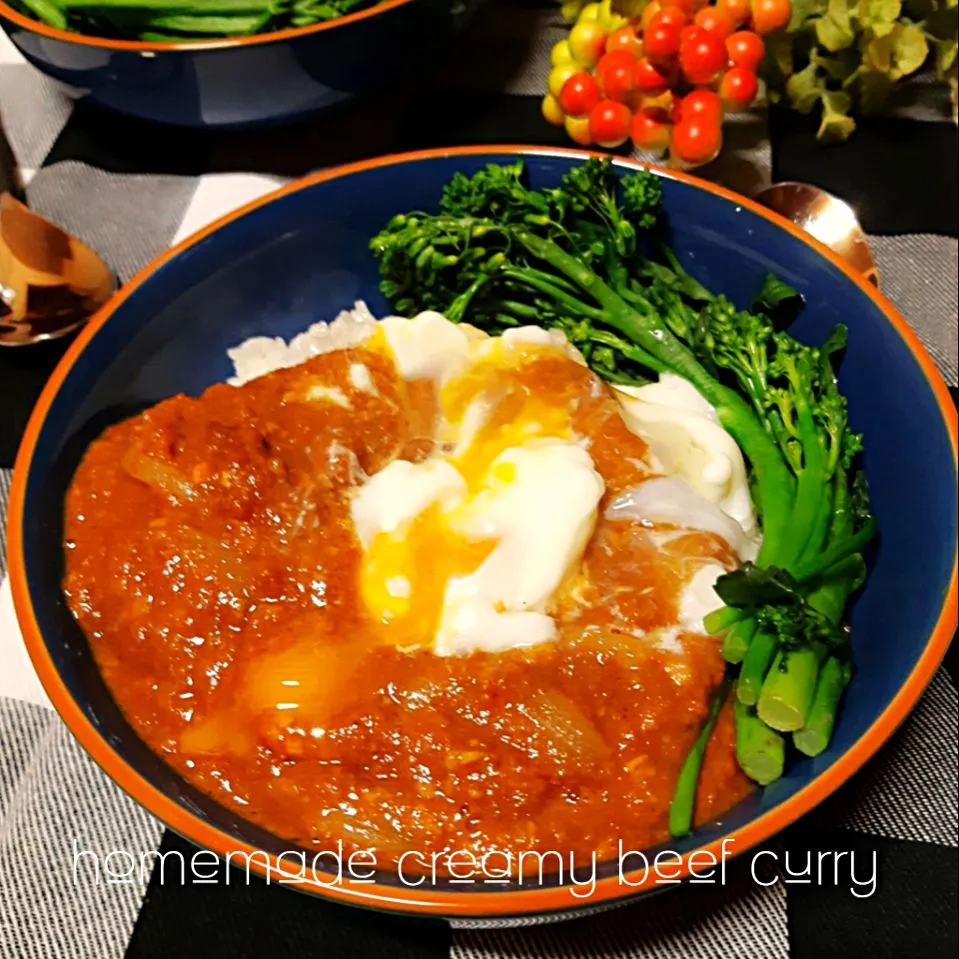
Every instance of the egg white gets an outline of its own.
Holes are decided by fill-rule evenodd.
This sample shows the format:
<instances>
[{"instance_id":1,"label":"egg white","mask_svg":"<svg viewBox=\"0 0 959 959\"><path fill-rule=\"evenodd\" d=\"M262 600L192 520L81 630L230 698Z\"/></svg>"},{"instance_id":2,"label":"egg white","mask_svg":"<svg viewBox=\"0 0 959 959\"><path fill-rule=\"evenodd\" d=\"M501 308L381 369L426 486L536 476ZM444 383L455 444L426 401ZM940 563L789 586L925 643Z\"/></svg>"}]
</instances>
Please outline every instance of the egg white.
<instances>
[{"instance_id":1,"label":"egg white","mask_svg":"<svg viewBox=\"0 0 959 959\"><path fill-rule=\"evenodd\" d=\"M533 327L511 330L496 339L431 312L408 319L389 317L378 324L402 379L432 381L441 400L435 438L443 444L423 462L393 461L354 492L350 513L362 549L361 592L368 609L400 646L420 647L425 643L442 656L529 646L554 640L557 628L547 611L558 590L576 568L594 531L604 484L581 440L573 434L567 411L545 397L531 399L508 422L493 423L494 407L482 388L482 372L525 360L542 351L558 351L580 363L585 361L560 332ZM758 530L740 449L720 425L714 411L692 386L678 377L666 377L648 387L615 389L627 427L645 440L666 478L645 483L617 498L620 515L650 523L662 522L721 535L743 560L756 554ZM703 631L702 616L721 604L712 587L724 567L707 562L692 575L680 598L677 631ZM442 397L459 396L454 410Z\"/></svg>"}]
</instances>

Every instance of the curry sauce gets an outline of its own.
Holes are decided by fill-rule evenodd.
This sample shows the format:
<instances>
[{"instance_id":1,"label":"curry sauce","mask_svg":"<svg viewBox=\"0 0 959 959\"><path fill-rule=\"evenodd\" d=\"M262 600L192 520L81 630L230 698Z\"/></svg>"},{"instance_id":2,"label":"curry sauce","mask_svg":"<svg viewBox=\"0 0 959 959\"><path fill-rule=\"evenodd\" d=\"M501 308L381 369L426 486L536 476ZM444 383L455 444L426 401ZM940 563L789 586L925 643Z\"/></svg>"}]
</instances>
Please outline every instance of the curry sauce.
<instances>
[{"instance_id":1,"label":"curry sauce","mask_svg":"<svg viewBox=\"0 0 959 959\"><path fill-rule=\"evenodd\" d=\"M429 383L402 381L387 353L373 345L329 353L236 387L216 384L199 397L177 396L110 428L91 444L72 482L66 501L66 596L117 702L138 734L188 781L277 835L311 849L341 839L347 848L375 849L383 861L405 852L553 850L582 857L615 855L619 840L637 849L666 839L669 802L681 764L700 729L725 666L715 640L689 632L665 642L661 631L675 623L679 591L693 569L707 560L736 565L728 545L716 536L600 519L580 565L553 603L558 639L531 648L448 657L434 655L427 641L398 643L369 613L360 592L361 551L350 521L350 492L396 457L419 461L435 448L436 396ZM606 486L605 500L651 475L645 443L626 428L610 390L587 369L558 355L528 362L496 385L505 423L512 405L540 392L561 397ZM697 822L713 818L738 801L750 787L736 764L732 715L724 708L707 750L695 808ZM359 363L368 371L360 388L351 372Z\"/></svg>"}]
</instances>

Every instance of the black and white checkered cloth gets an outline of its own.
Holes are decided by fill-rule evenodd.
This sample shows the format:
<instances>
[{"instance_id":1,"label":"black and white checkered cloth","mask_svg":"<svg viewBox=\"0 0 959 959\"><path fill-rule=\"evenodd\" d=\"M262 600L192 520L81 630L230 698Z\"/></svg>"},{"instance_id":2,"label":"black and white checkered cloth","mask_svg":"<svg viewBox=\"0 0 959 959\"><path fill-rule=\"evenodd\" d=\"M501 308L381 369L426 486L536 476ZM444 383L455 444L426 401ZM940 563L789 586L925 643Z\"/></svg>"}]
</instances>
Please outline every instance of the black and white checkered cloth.
<instances>
[{"instance_id":1,"label":"black and white checkered cloth","mask_svg":"<svg viewBox=\"0 0 959 959\"><path fill-rule=\"evenodd\" d=\"M148 876L128 884L94 884L74 875L75 850L188 850L188 846L121 793L86 756L49 706L22 649L7 582L0 586L0 959L145 959L290 956L357 959L677 959L863 956L954 956L957 952L957 687L954 649L913 715L884 750L833 798L780 836L772 847L798 873L810 854L851 850L865 863L875 854L879 884L873 897L856 899L841 882L756 884L744 863L733 863L726 886L689 887L593 917L552 926L489 931L363 913L254 882L192 886ZM0 33L0 121L27 186L30 206L93 246L124 279L178 239L287 178L332 164L399 150L466 143L564 144L564 134L547 126L538 114L552 45L565 29L550 0L498 1L483 9L426 91L396 90L344 111L259 134L171 131L75 106L23 61ZM854 203L871 238L886 292L919 333L953 389L957 379L957 134L949 89L921 79L899 90L887 115L864 122L850 143L827 149L816 143L812 121L787 112L759 110L729 127L724 155L701 174L747 194L772 181L799 180L818 184ZM0 352L0 514L4 517L12 462L30 407L64 345Z\"/></svg>"}]
</instances>

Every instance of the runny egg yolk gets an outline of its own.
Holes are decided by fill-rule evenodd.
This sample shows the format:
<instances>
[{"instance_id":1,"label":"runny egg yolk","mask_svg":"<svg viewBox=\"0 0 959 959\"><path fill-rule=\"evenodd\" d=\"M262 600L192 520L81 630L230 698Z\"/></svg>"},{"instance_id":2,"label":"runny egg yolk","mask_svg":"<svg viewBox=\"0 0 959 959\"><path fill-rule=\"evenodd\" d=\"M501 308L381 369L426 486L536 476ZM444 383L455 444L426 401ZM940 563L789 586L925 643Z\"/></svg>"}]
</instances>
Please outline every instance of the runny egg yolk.
<instances>
[{"instance_id":1,"label":"runny egg yolk","mask_svg":"<svg viewBox=\"0 0 959 959\"><path fill-rule=\"evenodd\" d=\"M451 577L469 574L479 567L495 547L495 540L471 541L456 533L449 525L449 514L435 503L413 518L402 532L378 532L365 553L360 575L361 596L368 610L384 628L383 640L402 648L412 648L431 642L439 623L447 582Z\"/></svg>"},{"instance_id":2,"label":"runny egg yolk","mask_svg":"<svg viewBox=\"0 0 959 959\"><path fill-rule=\"evenodd\" d=\"M515 386L496 401L485 420L464 448L455 450L451 461L463 476L471 492L475 492L486 482L492 465L505 450L539 438L571 439L570 417L567 410L532 392L527 387Z\"/></svg>"},{"instance_id":3,"label":"runny egg yolk","mask_svg":"<svg viewBox=\"0 0 959 959\"><path fill-rule=\"evenodd\" d=\"M369 614L382 628L382 641L403 648L428 647L445 628L441 621L450 617L451 583L470 591L470 577L483 567L482 584L489 585L491 570L484 566L507 534L517 534L521 522L493 502L513 490L513 504L507 509L515 515L518 490L516 463L503 455L536 440L574 442L568 398L538 389L526 360L542 355L543 349L517 351L494 348L436 389L436 438L449 452L445 457L435 452L430 461L442 460L461 486L451 491L440 478L423 474L410 480L411 467L396 470L396 482L382 483L382 489L361 489L354 501L354 518L364 551L360 572L360 594ZM501 599L487 596L496 612L507 612ZM528 487L521 495L530 498L541 494ZM492 579L510 578L505 569ZM362 531L363 517L374 517ZM558 578L564 570L544 574Z\"/></svg>"},{"instance_id":4,"label":"runny egg yolk","mask_svg":"<svg viewBox=\"0 0 959 959\"><path fill-rule=\"evenodd\" d=\"M540 392L524 373L524 360L543 354L541 350L532 352L504 349L500 341L493 341L487 355L463 374L445 385L439 393L439 405L442 412L441 432L447 440L456 443L451 461L463 476L471 492L483 484L491 465L505 450L536 438L572 439L571 412L563 399Z\"/></svg>"}]
</instances>

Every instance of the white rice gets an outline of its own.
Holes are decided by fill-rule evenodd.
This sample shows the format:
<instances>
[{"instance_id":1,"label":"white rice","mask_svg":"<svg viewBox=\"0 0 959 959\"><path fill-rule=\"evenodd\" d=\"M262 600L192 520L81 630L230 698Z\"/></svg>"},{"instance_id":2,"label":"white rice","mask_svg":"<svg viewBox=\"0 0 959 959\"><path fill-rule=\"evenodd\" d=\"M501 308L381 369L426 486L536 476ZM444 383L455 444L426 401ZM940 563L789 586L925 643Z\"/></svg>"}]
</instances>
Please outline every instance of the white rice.
<instances>
[{"instance_id":1,"label":"white rice","mask_svg":"<svg viewBox=\"0 0 959 959\"><path fill-rule=\"evenodd\" d=\"M280 337L254 336L226 351L234 367L234 375L226 381L231 385L239 386L275 370L296 366L315 356L358 346L370 336L380 321L372 313L364 301L356 301L352 310L342 310L332 322L317 322L287 342ZM585 367L586 361L580 351L570 343L564 333L531 325L507 330L501 335L504 343L525 343L543 346L550 345L563 349L571 359ZM459 327L470 336L485 340L489 335L469 324L463 323ZM356 383L357 388L368 390L371 384ZM383 319L400 319L392 315Z\"/></svg>"},{"instance_id":2,"label":"white rice","mask_svg":"<svg viewBox=\"0 0 959 959\"><path fill-rule=\"evenodd\" d=\"M315 356L341 349L352 348L365 341L374 331L377 321L364 301L357 301L352 310L344 310L331 322L317 322L288 342L279 337L253 337L226 351L234 367L234 376L227 381L234 386L238 386L278 369L295 366Z\"/></svg>"}]
</instances>

